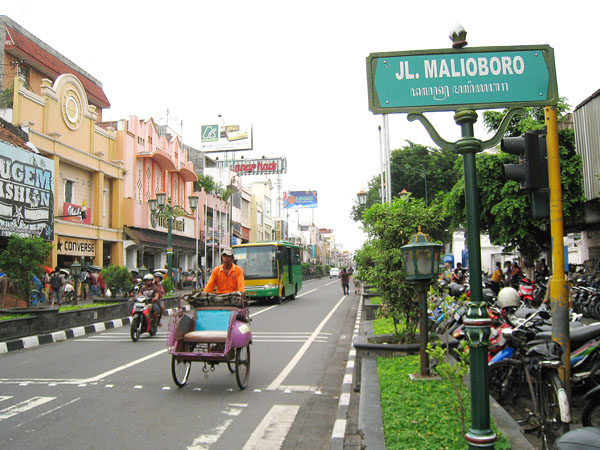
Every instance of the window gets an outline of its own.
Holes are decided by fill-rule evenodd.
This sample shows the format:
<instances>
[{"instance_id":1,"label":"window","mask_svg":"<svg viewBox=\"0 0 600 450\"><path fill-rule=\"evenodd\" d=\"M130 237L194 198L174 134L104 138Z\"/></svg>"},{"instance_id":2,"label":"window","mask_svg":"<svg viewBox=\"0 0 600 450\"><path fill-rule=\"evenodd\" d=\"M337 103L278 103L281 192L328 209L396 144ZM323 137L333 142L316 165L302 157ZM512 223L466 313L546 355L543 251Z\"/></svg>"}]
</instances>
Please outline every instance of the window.
<instances>
[{"instance_id":1,"label":"window","mask_svg":"<svg viewBox=\"0 0 600 450\"><path fill-rule=\"evenodd\" d=\"M102 208L103 212L103 216L106 217L106 212L108 207L107 202L108 204L108 190L106 189L104 189L103 194L103 206Z\"/></svg>"},{"instance_id":2,"label":"window","mask_svg":"<svg viewBox=\"0 0 600 450\"><path fill-rule=\"evenodd\" d=\"M74 181L70 180L65 180L64 189L64 202L67 203L73 203L73 195Z\"/></svg>"},{"instance_id":3,"label":"window","mask_svg":"<svg viewBox=\"0 0 600 450\"><path fill-rule=\"evenodd\" d=\"M257 211L257 225L260 226L262 225L263 221L262 216L263 216L261 211Z\"/></svg>"},{"instance_id":4,"label":"window","mask_svg":"<svg viewBox=\"0 0 600 450\"><path fill-rule=\"evenodd\" d=\"M265 197L264 200L264 213L265 217L271 217L271 201L269 198Z\"/></svg>"}]
</instances>

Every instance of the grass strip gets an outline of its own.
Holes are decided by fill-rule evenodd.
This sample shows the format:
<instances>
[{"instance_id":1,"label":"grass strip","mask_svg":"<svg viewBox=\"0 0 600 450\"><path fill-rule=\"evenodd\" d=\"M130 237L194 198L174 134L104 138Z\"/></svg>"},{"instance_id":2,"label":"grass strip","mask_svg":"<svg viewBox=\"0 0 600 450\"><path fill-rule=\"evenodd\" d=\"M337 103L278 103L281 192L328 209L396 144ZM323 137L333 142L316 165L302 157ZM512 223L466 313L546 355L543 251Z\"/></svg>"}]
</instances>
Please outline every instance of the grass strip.
<instances>
[{"instance_id":1,"label":"grass strip","mask_svg":"<svg viewBox=\"0 0 600 450\"><path fill-rule=\"evenodd\" d=\"M118 304L119 303L113 302L103 302L99 303L88 304L76 305L72 305L60 306L58 310L64 312L68 311L79 310L97 307L102 306L106 306Z\"/></svg>"},{"instance_id":2,"label":"grass strip","mask_svg":"<svg viewBox=\"0 0 600 450\"><path fill-rule=\"evenodd\" d=\"M454 394L443 381L410 381L409 374L419 372L419 355L403 357L387 358L378 358L378 373L381 398L382 415L387 449L420 450L443 449L447 450L464 449L468 447L461 433L460 419L453 408L455 401ZM492 425L493 430L498 434L498 440L495 445L495 449L510 449L510 442ZM469 429L470 417L470 404L467 404L466 428Z\"/></svg>"},{"instance_id":3,"label":"grass strip","mask_svg":"<svg viewBox=\"0 0 600 450\"><path fill-rule=\"evenodd\" d=\"M34 316L31 314L9 314L5 315L2 315L0 316L0 320L8 320L24 318Z\"/></svg>"}]
</instances>

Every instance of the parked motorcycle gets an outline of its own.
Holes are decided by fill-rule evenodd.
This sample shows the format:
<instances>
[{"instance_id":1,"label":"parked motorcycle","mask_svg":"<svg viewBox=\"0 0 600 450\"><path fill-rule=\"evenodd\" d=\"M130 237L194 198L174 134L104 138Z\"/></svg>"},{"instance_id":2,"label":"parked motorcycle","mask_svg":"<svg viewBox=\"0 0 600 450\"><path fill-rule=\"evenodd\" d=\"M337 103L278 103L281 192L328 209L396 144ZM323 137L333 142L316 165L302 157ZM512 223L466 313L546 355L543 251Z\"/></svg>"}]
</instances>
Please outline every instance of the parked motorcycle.
<instances>
[{"instance_id":1,"label":"parked motorcycle","mask_svg":"<svg viewBox=\"0 0 600 450\"><path fill-rule=\"evenodd\" d=\"M137 342L143 333L148 332L152 336L156 336L158 325L152 318L151 306L149 305L151 300L142 295L135 297L135 298L131 313L132 315L132 320L130 328L130 334L133 342Z\"/></svg>"}]
</instances>

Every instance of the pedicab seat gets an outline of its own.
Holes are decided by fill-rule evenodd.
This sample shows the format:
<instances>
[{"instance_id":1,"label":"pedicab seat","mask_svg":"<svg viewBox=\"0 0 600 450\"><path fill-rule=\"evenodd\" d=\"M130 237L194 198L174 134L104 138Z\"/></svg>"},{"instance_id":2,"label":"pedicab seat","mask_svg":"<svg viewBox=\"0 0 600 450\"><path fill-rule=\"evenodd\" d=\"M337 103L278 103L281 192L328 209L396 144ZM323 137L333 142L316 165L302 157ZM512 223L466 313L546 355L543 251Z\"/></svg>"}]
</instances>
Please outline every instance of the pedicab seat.
<instances>
[{"instance_id":1,"label":"pedicab seat","mask_svg":"<svg viewBox=\"0 0 600 450\"><path fill-rule=\"evenodd\" d=\"M195 330L185 333L183 341L189 343L224 343L226 342L231 316L237 314L235 309L209 309L197 309L195 312Z\"/></svg>"}]
</instances>

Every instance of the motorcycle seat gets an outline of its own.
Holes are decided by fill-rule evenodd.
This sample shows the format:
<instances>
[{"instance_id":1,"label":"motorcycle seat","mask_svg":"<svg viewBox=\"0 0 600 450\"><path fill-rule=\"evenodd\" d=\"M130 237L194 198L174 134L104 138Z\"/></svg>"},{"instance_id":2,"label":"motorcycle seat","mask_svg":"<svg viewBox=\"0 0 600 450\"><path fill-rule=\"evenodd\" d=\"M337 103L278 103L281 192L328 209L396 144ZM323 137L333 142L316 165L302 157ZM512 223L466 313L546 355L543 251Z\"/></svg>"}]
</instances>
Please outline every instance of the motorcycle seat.
<instances>
[{"instance_id":1,"label":"motorcycle seat","mask_svg":"<svg viewBox=\"0 0 600 450\"><path fill-rule=\"evenodd\" d=\"M586 326L582 326L570 327L570 339L571 343L582 343L589 340L600 336L600 323L596 323ZM552 334L551 330L549 331L544 331L536 335L536 339L552 339Z\"/></svg>"},{"instance_id":2,"label":"motorcycle seat","mask_svg":"<svg viewBox=\"0 0 600 450\"><path fill-rule=\"evenodd\" d=\"M521 308L516 311L515 310L514 316L520 318L527 318L534 313L538 311L538 309L536 308L531 308L523 307L525 308Z\"/></svg>"},{"instance_id":3,"label":"motorcycle seat","mask_svg":"<svg viewBox=\"0 0 600 450\"><path fill-rule=\"evenodd\" d=\"M555 443L555 448L558 450L595 450L600 449L600 428L596 427L583 427L566 433L559 438Z\"/></svg>"}]
</instances>

